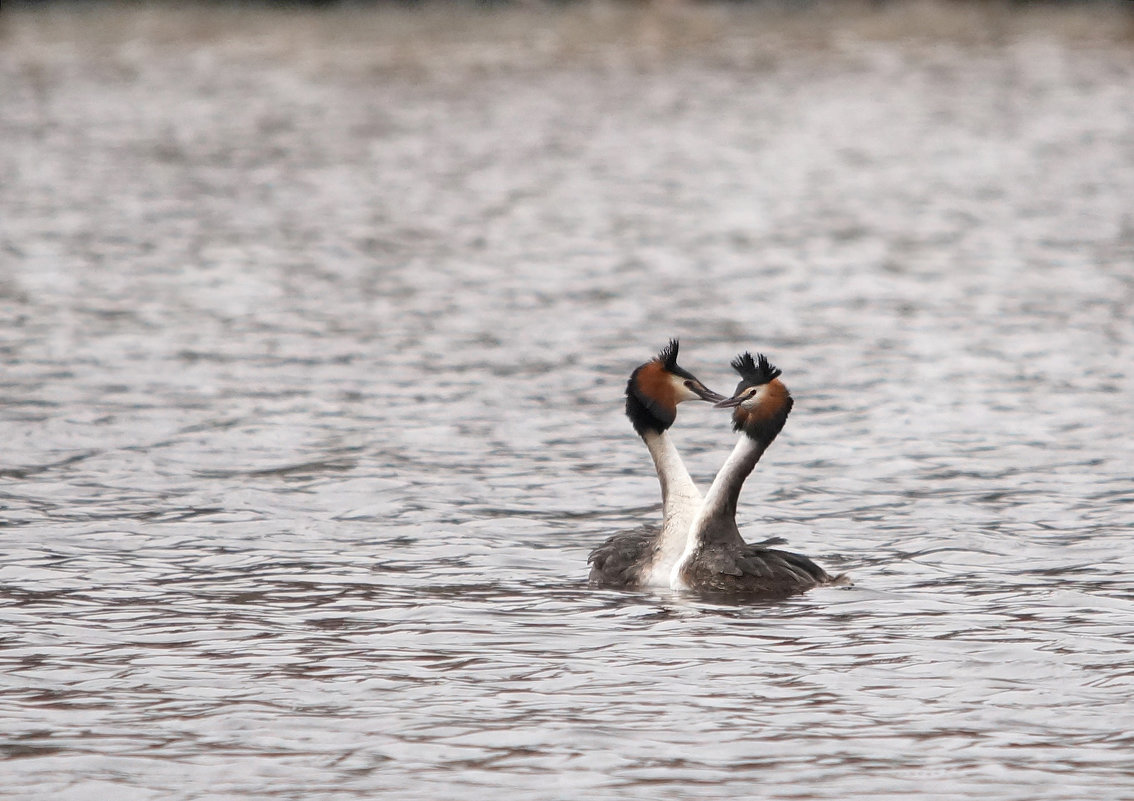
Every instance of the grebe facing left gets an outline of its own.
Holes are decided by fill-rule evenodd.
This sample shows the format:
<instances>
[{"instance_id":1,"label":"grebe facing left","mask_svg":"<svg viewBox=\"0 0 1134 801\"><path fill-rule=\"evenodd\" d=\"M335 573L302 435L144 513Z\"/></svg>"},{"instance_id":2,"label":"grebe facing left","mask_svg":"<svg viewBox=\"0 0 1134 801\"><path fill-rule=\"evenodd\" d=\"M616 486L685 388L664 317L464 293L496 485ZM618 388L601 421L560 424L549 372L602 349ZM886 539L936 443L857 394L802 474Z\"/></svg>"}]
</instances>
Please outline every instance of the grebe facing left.
<instances>
[{"instance_id":1,"label":"grebe facing left","mask_svg":"<svg viewBox=\"0 0 1134 801\"><path fill-rule=\"evenodd\" d=\"M660 530L643 530L616 535L592 551L588 560L591 565L590 583L595 586L631 589L649 586L668 587L674 565L685 549L688 530L701 504L701 494L693 482L668 432L676 418L678 404L687 400L724 401L723 396L708 389L695 377L677 364L679 344L675 338L654 359L639 366L632 373L626 386L626 413L636 431L645 443L653 459L661 487L663 503L663 522Z\"/></svg>"},{"instance_id":2,"label":"grebe facing left","mask_svg":"<svg viewBox=\"0 0 1134 801\"><path fill-rule=\"evenodd\" d=\"M740 490L766 449L781 431L793 406L793 400L787 388L779 379L781 372L760 353L755 360L748 352L733 359L732 366L742 378L733 397L715 405L719 408L733 408L733 428L740 433L739 442L716 476L689 530L686 549L672 571L670 587L708 594L741 596L748 599L785 597L821 585L844 581L841 577L833 578L806 556L765 547L768 543L748 544L741 537L735 519Z\"/></svg>"}]
</instances>

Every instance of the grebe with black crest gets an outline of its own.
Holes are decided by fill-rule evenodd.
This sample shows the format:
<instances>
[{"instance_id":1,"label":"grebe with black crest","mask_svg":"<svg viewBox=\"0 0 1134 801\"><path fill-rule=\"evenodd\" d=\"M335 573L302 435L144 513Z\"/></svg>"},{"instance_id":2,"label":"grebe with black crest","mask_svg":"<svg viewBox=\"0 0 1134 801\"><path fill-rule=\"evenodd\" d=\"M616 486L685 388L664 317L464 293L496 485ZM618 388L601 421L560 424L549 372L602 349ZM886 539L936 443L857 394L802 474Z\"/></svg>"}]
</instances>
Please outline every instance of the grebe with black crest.
<instances>
[{"instance_id":1,"label":"grebe with black crest","mask_svg":"<svg viewBox=\"0 0 1134 801\"><path fill-rule=\"evenodd\" d=\"M663 523L659 530L647 529L615 535L591 552L588 560L591 566L590 583L597 586L631 589L651 586L669 587L674 566L685 550L689 528L701 506L702 498L668 432L676 419L678 404L688 400L725 401L724 396L710 390L699 380L677 364L679 341L673 338L655 358L639 366L632 372L626 387L626 414L651 454L661 487L663 506Z\"/></svg>"},{"instance_id":2,"label":"grebe with black crest","mask_svg":"<svg viewBox=\"0 0 1134 801\"><path fill-rule=\"evenodd\" d=\"M670 587L677 590L690 590L703 594L760 599L781 598L822 585L847 582L842 576L832 577L806 556L766 547L769 543L748 544L742 538L736 524L736 512L740 490L765 451L782 429L793 406L792 395L779 379L781 372L760 353L755 359L747 352L738 356L730 365L742 376L733 397L715 404L719 408L733 408L733 428L740 433L739 441L716 476L688 530L685 549L671 572Z\"/></svg>"}]
</instances>

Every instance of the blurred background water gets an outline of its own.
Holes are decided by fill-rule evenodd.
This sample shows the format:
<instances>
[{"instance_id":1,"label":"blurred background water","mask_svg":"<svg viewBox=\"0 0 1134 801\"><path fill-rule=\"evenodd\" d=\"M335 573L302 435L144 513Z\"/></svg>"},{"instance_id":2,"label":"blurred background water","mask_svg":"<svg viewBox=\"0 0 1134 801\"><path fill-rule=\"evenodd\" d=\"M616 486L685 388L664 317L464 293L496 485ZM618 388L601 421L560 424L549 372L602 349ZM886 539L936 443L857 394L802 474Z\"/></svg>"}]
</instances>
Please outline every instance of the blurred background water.
<instances>
[{"instance_id":1,"label":"blurred background water","mask_svg":"<svg viewBox=\"0 0 1134 801\"><path fill-rule=\"evenodd\" d=\"M1130 798L1134 793L1134 559L1129 548L1134 518L1134 25L1120 6L1014 8L996 5L564 7L288 10L140 5L8 7L0 21L0 726L5 797L66 799L565 798ZM607 536L661 516L650 459L621 413L625 376L672 336L682 337L682 364L721 392L734 386L726 362L741 349L764 350L783 370L796 410L740 499L748 539L775 535L856 582L775 604L723 606L676 595L588 590L586 553ZM725 415L685 405L674 433L696 478L707 482L734 442Z\"/></svg>"}]
</instances>

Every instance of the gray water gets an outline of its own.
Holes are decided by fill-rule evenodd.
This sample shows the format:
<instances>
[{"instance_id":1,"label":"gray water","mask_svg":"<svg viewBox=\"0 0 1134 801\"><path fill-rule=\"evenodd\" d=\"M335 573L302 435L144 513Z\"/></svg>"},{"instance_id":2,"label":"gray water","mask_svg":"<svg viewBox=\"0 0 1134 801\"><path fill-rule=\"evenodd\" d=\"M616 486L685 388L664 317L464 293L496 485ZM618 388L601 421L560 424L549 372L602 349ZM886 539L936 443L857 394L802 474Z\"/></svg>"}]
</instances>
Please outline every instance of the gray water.
<instances>
[{"instance_id":1,"label":"gray water","mask_svg":"<svg viewBox=\"0 0 1134 801\"><path fill-rule=\"evenodd\" d=\"M0 730L4 797L45 799L848 798L1128 799L1134 796L1134 321L1134 57L1129 20L1113 8L1023 11L926 5L797 14L739 8L620 9L597 6L555 12L178 10L172 7L6 9L0 30L0 358ZM683 596L588 589L586 553L610 534L659 520L659 495L648 456L620 411L625 377L672 336L682 337L682 364L723 393L735 384L726 363L738 350L763 350L783 369L796 410L741 496L740 524L749 540L774 535L856 583L770 604L725 606ZM688 403L673 432L696 478L707 484L734 442L725 413Z\"/></svg>"}]
</instances>

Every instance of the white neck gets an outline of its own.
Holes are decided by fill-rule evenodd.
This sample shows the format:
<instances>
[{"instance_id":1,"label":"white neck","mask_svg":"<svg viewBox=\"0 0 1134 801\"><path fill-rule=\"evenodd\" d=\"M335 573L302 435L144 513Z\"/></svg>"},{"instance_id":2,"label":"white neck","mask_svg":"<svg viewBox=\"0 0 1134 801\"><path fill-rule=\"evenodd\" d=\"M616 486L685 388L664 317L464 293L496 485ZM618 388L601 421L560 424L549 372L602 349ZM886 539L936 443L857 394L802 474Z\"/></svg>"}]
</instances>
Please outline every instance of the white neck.
<instances>
[{"instance_id":1,"label":"white neck","mask_svg":"<svg viewBox=\"0 0 1134 801\"><path fill-rule=\"evenodd\" d=\"M701 495L696 487L676 447L667 432L647 431L643 438L653 459L661 487L663 503L663 514L667 519L678 509L686 505L690 497L696 498L699 506Z\"/></svg>"},{"instance_id":2,"label":"white neck","mask_svg":"<svg viewBox=\"0 0 1134 801\"><path fill-rule=\"evenodd\" d=\"M742 433L732 452L717 474L687 533L684 551L671 571L670 586L678 590L682 587L681 573L684 566L696 553L703 544L716 542L734 544L744 544L735 521L738 498L741 488L759 460L767 446Z\"/></svg>"},{"instance_id":3,"label":"white neck","mask_svg":"<svg viewBox=\"0 0 1134 801\"><path fill-rule=\"evenodd\" d=\"M669 586L671 574L674 566L684 551L689 528L701 505L701 495L668 433L647 431L643 437L653 459L661 486L663 502L663 523L651 564L643 577L643 583L650 586Z\"/></svg>"}]
</instances>

